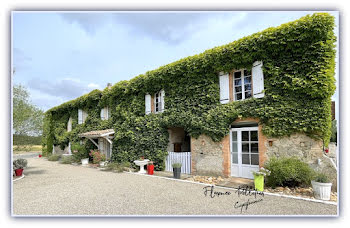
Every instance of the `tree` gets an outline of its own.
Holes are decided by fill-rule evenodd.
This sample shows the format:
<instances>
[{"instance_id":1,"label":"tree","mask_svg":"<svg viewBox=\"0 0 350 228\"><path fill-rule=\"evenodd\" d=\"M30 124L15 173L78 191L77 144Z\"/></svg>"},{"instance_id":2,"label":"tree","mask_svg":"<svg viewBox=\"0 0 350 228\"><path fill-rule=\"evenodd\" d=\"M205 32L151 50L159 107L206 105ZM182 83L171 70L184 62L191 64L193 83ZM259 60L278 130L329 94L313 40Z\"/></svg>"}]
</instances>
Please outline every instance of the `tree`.
<instances>
[{"instance_id":1,"label":"tree","mask_svg":"<svg viewBox=\"0 0 350 228\"><path fill-rule=\"evenodd\" d=\"M335 120L332 120L332 125L331 130L332 134L331 132L331 137L330 141L333 142L337 142L337 120L333 119Z\"/></svg>"},{"instance_id":2,"label":"tree","mask_svg":"<svg viewBox=\"0 0 350 228\"><path fill-rule=\"evenodd\" d=\"M13 133L17 135L26 135L37 136L42 134L42 126L43 122L44 112L33 104L31 103L30 99L30 95L26 88L20 84L18 85L14 85L13 90Z\"/></svg>"}]
</instances>

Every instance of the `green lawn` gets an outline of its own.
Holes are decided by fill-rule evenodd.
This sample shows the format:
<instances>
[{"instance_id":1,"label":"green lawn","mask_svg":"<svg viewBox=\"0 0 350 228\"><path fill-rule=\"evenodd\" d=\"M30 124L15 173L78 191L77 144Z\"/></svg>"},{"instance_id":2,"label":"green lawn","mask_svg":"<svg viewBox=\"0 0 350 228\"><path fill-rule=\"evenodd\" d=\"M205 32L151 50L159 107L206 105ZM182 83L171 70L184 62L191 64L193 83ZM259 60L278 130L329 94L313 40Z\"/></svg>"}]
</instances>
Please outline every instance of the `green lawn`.
<instances>
[{"instance_id":1,"label":"green lawn","mask_svg":"<svg viewBox=\"0 0 350 228\"><path fill-rule=\"evenodd\" d=\"M16 154L30 152L41 152L42 150L42 146L40 145L14 145L13 148L13 153Z\"/></svg>"}]
</instances>

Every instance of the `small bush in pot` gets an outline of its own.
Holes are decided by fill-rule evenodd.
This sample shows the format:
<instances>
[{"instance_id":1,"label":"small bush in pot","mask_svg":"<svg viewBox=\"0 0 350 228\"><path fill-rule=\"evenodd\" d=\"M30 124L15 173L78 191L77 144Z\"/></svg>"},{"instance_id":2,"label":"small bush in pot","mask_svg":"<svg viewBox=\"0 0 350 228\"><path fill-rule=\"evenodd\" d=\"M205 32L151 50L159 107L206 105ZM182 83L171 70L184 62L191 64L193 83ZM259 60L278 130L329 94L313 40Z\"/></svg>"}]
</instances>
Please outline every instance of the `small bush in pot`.
<instances>
[{"instance_id":1,"label":"small bush in pot","mask_svg":"<svg viewBox=\"0 0 350 228\"><path fill-rule=\"evenodd\" d=\"M91 150L89 154L93 159L93 164L100 164L98 163L102 162L106 161L106 156L98 150Z\"/></svg>"},{"instance_id":2,"label":"small bush in pot","mask_svg":"<svg viewBox=\"0 0 350 228\"><path fill-rule=\"evenodd\" d=\"M316 173L314 180L312 181L311 182L315 198L317 199L326 200L330 200L331 191L332 183L331 184L326 174L322 173Z\"/></svg>"},{"instance_id":3,"label":"small bush in pot","mask_svg":"<svg viewBox=\"0 0 350 228\"><path fill-rule=\"evenodd\" d=\"M174 163L172 164L173 170L173 174L174 178L179 179L181 178L181 170L182 164L180 163Z\"/></svg>"},{"instance_id":4,"label":"small bush in pot","mask_svg":"<svg viewBox=\"0 0 350 228\"><path fill-rule=\"evenodd\" d=\"M89 154L87 149L86 149L84 145L80 145L79 143L73 143L71 147L74 160L76 161L74 162L81 162L81 160L86 159L90 158L89 157Z\"/></svg>"},{"instance_id":5,"label":"small bush in pot","mask_svg":"<svg viewBox=\"0 0 350 228\"><path fill-rule=\"evenodd\" d=\"M23 170L26 166L27 168L27 160L25 159L20 158L13 161L13 168L16 174L16 176L22 176Z\"/></svg>"},{"instance_id":6,"label":"small bush in pot","mask_svg":"<svg viewBox=\"0 0 350 228\"><path fill-rule=\"evenodd\" d=\"M268 176L272 173L267 169L266 169L263 167L261 167L258 171L254 171L252 172L254 177L254 181L255 189L258 191L264 191L264 177L267 176Z\"/></svg>"}]
</instances>

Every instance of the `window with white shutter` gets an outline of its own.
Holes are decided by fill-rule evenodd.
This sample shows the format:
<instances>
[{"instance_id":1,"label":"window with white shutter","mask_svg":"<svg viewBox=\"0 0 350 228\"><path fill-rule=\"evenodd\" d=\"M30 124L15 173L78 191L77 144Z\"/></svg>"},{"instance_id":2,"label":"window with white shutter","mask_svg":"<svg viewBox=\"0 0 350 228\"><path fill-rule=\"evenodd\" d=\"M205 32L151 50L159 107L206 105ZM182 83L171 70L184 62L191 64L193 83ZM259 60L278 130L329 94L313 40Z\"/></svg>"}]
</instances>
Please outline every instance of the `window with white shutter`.
<instances>
[{"instance_id":1,"label":"window with white shutter","mask_svg":"<svg viewBox=\"0 0 350 228\"><path fill-rule=\"evenodd\" d=\"M259 98L264 97L264 79L262 67L263 65L261 61L258 61L254 62L252 70L253 88L253 97L255 98Z\"/></svg>"},{"instance_id":2,"label":"window with white shutter","mask_svg":"<svg viewBox=\"0 0 350 228\"><path fill-rule=\"evenodd\" d=\"M229 102L229 74L226 74L220 73L221 75L219 77L220 95L220 103L224 104Z\"/></svg>"},{"instance_id":3,"label":"window with white shutter","mask_svg":"<svg viewBox=\"0 0 350 228\"><path fill-rule=\"evenodd\" d=\"M165 94L164 90L162 90L157 93L155 93L154 98L154 107L155 113L159 113L164 111L164 98Z\"/></svg>"},{"instance_id":4,"label":"window with white shutter","mask_svg":"<svg viewBox=\"0 0 350 228\"><path fill-rule=\"evenodd\" d=\"M236 71L233 73L234 99L235 101L242 100L252 97L252 83L251 85L252 77L251 70L247 70L243 69L245 70L240 70Z\"/></svg>"},{"instance_id":5,"label":"window with white shutter","mask_svg":"<svg viewBox=\"0 0 350 228\"><path fill-rule=\"evenodd\" d=\"M78 109L78 124L82 124L83 122L83 111L80 109Z\"/></svg>"},{"instance_id":6,"label":"window with white shutter","mask_svg":"<svg viewBox=\"0 0 350 228\"><path fill-rule=\"evenodd\" d=\"M88 116L87 111L86 113L83 109L82 111L82 114L83 118L82 122L84 123L86 119Z\"/></svg>"},{"instance_id":7,"label":"window with white shutter","mask_svg":"<svg viewBox=\"0 0 350 228\"><path fill-rule=\"evenodd\" d=\"M151 112L151 96L150 94L146 94L145 97L145 112L146 114L150 114Z\"/></svg>"}]
</instances>

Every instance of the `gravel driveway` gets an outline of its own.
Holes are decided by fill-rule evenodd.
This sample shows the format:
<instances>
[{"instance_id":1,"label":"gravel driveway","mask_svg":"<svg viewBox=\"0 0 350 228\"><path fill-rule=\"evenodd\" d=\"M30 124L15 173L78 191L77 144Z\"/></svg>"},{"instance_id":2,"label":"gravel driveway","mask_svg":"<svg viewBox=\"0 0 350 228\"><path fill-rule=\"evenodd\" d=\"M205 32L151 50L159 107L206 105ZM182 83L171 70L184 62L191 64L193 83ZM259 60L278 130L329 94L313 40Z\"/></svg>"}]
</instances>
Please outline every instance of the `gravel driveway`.
<instances>
[{"instance_id":1,"label":"gravel driveway","mask_svg":"<svg viewBox=\"0 0 350 228\"><path fill-rule=\"evenodd\" d=\"M56 162L50 162L43 158L28 158L28 167L24 172L26 178L13 182L13 215L136 215L336 215L338 206L268 195L260 196L248 196L238 195L236 191L217 188L213 189L219 193L210 198L209 186L207 196L204 195L204 185L135 174L106 172L86 167L60 164ZM252 204L247 206L247 202Z\"/></svg>"}]
</instances>

